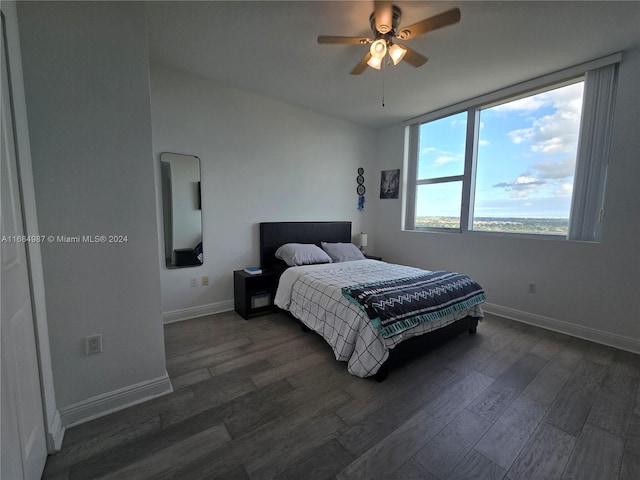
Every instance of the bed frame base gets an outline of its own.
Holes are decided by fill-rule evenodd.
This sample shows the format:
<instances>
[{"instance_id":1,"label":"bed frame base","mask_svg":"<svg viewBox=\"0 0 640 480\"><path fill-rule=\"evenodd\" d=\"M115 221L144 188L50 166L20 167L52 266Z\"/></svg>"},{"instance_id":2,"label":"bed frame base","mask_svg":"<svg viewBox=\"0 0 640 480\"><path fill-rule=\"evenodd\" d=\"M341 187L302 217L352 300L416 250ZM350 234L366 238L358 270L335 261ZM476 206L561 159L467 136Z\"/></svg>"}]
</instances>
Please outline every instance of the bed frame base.
<instances>
[{"instance_id":1,"label":"bed frame base","mask_svg":"<svg viewBox=\"0 0 640 480\"><path fill-rule=\"evenodd\" d=\"M388 358L373 377L379 382L383 381L389 376L389 371L397 366L417 357L425 353L435 347L461 334L466 330L470 335L477 333L478 317L467 316L446 326L428 333L419 336L413 337L399 344L391 350ZM300 323L301 331L305 333L314 332L303 323L288 312L284 312Z\"/></svg>"},{"instance_id":2,"label":"bed frame base","mask_svg":"<svg viewBox=\"0 0 640 480\"><path fill-rule=\"evenodd\" d=\"M312 330L304 324L305 323L300 322L302 332L307 333L311 332ZM296 317L291 316L294 318Z\"/></svg>"},{"instance_id":3,"label":"bed frame base","mask_svg":"<svg viewBox=\"0 0 640 480\"><path fill-rule=\"evenodd\" d=\"M466 330L471 334L477 333L478 317L467 316L446 326L425 334L411 338L397 345L390 353L389 357L373 377L380 383L387 378L389 371L396 366L406 362L423 354L434 347L443 343L457 336Z\"/></svg>"}]
</instances>

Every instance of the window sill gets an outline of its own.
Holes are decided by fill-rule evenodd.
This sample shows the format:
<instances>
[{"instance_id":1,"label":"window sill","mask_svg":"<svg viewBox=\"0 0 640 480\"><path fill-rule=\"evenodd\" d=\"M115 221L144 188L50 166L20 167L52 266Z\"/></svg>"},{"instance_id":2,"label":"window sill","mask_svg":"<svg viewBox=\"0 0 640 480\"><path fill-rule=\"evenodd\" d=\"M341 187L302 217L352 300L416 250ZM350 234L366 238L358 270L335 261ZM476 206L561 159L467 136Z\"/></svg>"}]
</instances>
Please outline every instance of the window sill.
<instances>
[{"instance_id":1,"label":"window sill","mask_svg":"<svg viewBox=\"0 0 640 480\"><path fill-rule=\"evenodd\" d=\"M528 233L506 232L481 231L477 230L469 230L464 232L460 229L417 228L415 229L405 229L404 232L424 234L463 234L475 236L482 236L508 238L515 239L532 240L555 241L577 243L588 243L597 244L601 242L578 240L570 240L564 235Z\"/></svg>"}]
</instances>

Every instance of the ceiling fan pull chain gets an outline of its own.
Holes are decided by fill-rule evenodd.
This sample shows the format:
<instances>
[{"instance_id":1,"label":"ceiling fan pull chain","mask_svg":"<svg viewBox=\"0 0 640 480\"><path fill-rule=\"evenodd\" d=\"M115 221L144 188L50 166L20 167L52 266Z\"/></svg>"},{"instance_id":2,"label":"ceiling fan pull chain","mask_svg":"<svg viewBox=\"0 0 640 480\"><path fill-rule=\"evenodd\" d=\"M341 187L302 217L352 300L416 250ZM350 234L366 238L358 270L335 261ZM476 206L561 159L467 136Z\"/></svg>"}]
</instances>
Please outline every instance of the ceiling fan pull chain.
<instances>
[{"instance_id":1,"label":"ceiling fan pull chain","mask_svg":"<svg viewBox=\"0 0 640 480\"><path fill-rule=\"evenodd\" d=\"M386 68L383 61L382 70L382 108L386 107L385 106L385 72Z\"/></svg>"}]
</instances>

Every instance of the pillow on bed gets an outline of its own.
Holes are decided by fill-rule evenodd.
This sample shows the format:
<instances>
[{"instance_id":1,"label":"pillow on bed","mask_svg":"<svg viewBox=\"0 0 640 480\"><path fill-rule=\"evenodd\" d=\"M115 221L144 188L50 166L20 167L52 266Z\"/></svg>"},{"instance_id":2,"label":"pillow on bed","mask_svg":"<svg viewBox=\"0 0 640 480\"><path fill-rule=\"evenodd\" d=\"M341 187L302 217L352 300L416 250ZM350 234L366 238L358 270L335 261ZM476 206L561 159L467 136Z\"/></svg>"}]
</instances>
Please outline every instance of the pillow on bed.
<instances>
[{"instance_id":1,"label":"pillow on bed","mask_svg":"<svg viewBox=\"0 0 640 480\"><path fill-rule=\"evenodd\" d=\"M283 245L277 249L275 256L285 262L288 266L292 266L314 264L331 263L332 261L331 257L315 244L309 244L289 243Z\"/></svg>"},{"instance_id":2,"label":"pillow on bed","mask_svg":"<svg viewBox=\"0 0 640 480\"><path fill-rule=\"evenodd\" d=\"M322 242L321 244L322 248L331 258L333 262L341 262L355 260L361 260L366 259L362 253L358 248L358 247L351 243L330 243Z\"/></svg>"}]
</instances>

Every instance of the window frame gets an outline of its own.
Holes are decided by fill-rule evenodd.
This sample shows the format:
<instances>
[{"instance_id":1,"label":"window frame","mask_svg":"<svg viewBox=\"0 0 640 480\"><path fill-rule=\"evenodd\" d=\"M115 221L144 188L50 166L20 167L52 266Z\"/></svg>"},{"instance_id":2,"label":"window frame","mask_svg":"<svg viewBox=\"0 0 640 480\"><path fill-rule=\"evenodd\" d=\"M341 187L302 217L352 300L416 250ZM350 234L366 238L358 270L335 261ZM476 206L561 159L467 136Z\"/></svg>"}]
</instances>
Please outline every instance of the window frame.
<instances>
[{"instance_id":1,"label":"window frame","mask_svg":"<svg viewBox=\"0 0 640 480\"><path fill-rule=\"evenodd\" d=\"M571 241L568 235L473 230L472 227L476 182L475 182L480 119L480 111L504 103L558 88L584 80L588 71L618 63L623 59L620 52L520 83L434 111L406 121L402 124L405 128L405 193L403 197L403 230L419 232L461 233L479 235L490 235ZM442 177L425 180L418 180L417 175L419 155L420 125L458 114L467 111L467 124L464 173L460 176ZM462 178L462 196L460 208L460 228L416 227L415 221L417 190L419 185L438 183ZM581 137L578 141L578 151L582 141Z\"/></svg>"}]
</instances>

